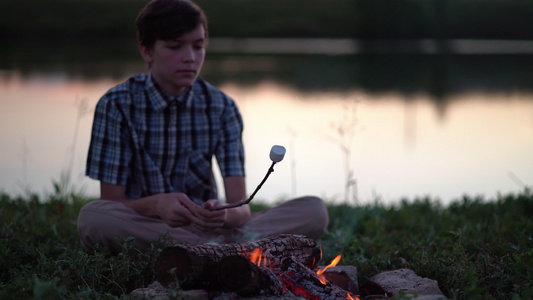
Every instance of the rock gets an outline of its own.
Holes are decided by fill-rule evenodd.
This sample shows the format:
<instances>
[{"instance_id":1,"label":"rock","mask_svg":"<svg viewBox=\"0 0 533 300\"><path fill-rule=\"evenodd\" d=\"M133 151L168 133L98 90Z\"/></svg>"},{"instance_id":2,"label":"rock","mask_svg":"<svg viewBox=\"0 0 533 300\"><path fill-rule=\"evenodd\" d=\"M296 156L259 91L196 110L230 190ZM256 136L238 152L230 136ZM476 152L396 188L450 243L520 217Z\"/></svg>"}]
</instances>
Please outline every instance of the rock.
<instances>
[{"instance_id":1,"label":"rock","mask_svg":"<svg viewBox=\"0 0 533 300\"><path fill-rule=\"evenodd\" d=\"M331 267L325 270L323 274L328 281L349 292L355 295L359 295L359 288L357 276L357 268L354 266L334 266L336 267Z\"/></svg>"},{"instance_id":2,"label":"rock","mask_svg":"<svg viewBox=\"0 0 533 300\"><path fill-rule=\"evenodd\" d=\"M384 272L367 279L361 289L366 296L361 299L375 300L382 299L391 299L396 295L403 293L411 299L424 300L440 300L446 298L440 290L437 281L427 278L418 277L413 270L407 269L399 269L397 270ZM233 300L244 299L233 293L209 293L203 290L183 290L167 289L156 281L145 288L140 288L133 291L129 294L130 298L136 300L146 299L153 300L164 300L176 298L190 300L205 300L209 299L218 300ZM323 274L329 282L355 295L360 295L357 277L357 268L354 266L335 266L327 269ZM303 299L288 292L282 295L274 297L270 296L263 296L259 295L254 297L246 298L246 300L270 300Z\"/></svg>"},{"instance_id":3,"label":"rock","mask_svg":"<svg viewBox=\"0 0 533 300\"><path fill-rule=\"evenodd\" d=\"M167 300L171 299L194 300L206 300L210 299L215 300L238 300L242 299L251 300L289 300L306 299L301 297L296 296L289 292L287 292L281 296L260 296L245 298L243 298L234 293L225 292L215 293L219 295L210 294L206 291L202 290L178 290L166 288L157 281L155 281L144 288L140 288L132 291L128 296L133 300Z\"/></svg>"},{"instance_id":4,"label":"rock","mask_svg":"<svg viewBox=\"0 0 533 300\"><path fill-rule=\"evenodd\" d=\"M412 295L417 295L417 299L431 300L438 299L447 299L440 290L437 281L427 278L418 277L413 270L407 269L399 269L397 270L384 272L376 275L367 280L363 286L363 290L368 295L385 295L389 297L393 297L401 292Z\"/></svg>"},{"instance_id":5,"label":"rock","mask_svg":"<svg viewBox=\"0 0 533 300\"><path fill-rule=\"evenodd\" d=\"M140 288L133 291L128 295L134 300L166 300L178 297L179 299L196 300L208 300L209 298L207 292L202 290L178 290L168 289L161 285L158 281L154 281L154 282L145 288Z\"/></svg>"}]
</instances>

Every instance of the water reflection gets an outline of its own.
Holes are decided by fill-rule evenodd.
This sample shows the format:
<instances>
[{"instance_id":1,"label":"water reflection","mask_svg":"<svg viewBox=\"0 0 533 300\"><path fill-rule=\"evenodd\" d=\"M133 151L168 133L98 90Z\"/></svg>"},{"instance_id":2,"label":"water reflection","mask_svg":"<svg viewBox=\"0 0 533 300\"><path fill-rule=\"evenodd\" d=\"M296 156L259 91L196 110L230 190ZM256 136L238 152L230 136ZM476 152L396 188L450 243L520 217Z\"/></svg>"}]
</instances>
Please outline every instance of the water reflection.
<instances>
[{"instance_id":1,"label":"water reflection","mask_svg":"<svg viewBox=\"0 0 533 300\"><path fill-rule=\"evenodd\" d=\"M347 170L352 173L356 183L349 192L363 202L371 201L378 196L387 201L426 195L440 198L446 202L463 194L492 196L496 193L521 190L521 184L531 185L533 180L533 97L531 93L486 92L479 92L471 85L461 93L446 94L445 115L433 95L414 89L409 93L384 89L378 93L355 85L342 89L334 85L323 89L322 84L335 82L334 75L314 72L307 75L319 79L316 87L307 89L298 84L298 77L290 81L272 78L273 70L280 64L299 65L298 59L273 61L266 57L251 57L257 64L245 66L241 61L232 65L230 59L215 61L205 70L205 76L219 85L223 90L236 99L244 117L249 192L259 183L269 166L268 153L272 144L286 145L288 152L285 161L277 165L276 170L256 198L274 200L288 196L318 194L330 200L343 201ZM103 76L98 79L73 78L62 73L51 73L21 76L14 73L0 75L0 188L17 195L25 185L36 191L51 190L51 178L59 176L60 171L68 165L70 154L74 152L73 179L78 184L87 186L89 194L97 194L97 183L82 176L93 115L82 117L76 133L77 114L76 99L86 99L91 109L106 90L123 79ZM349 138L350 161L347 166L340 138ZM257 76L252 80L242 82L232 77L242 72ZM325 60L312 63L315 70L327 70ZM353 130L340 133L337 129L347 121ZM214 75L225 69L225 79ZM290 77L305 73L295 71L285 75ZM73 138L77 133L77 142L72 148ZM341 72L339 83L346 79Z\"/></svg>"},{"instance_id":2,"label":"water reflection","mask_svg":"<svg viewBox=\"0 0 533 300\"><path fill-rule=\"evenodd\" d=\"M332 93L317 93L304 97L292 90L271 84L256 87L255 91L224 88L244 101L242 106L247 124L247 144L262 149L275 142L294 145L295 170L299 193L318 193L339 199L343 197L345 177L341 145L332 141L330 137L336 134L332 125L339 122L350 110L350 105L357 106L356 115L358 127L353 136L351 166L357 185L357 195L364 201L379 195L387 199L398 199L403 196L411 198L418 195L430 195L441 198L446 201L463 193L484 194L517 189L517 185L508 178L509 172L515 174L525 182L532 182L533 159L529 157L533 147L533 104L530 96L489 96L482 94L471 94L454 99L445 120L440 119L433 103L426 97L421 96L405 101L404 97L394 94L378 97L357 91L342 94ZM279 172L271 184L283 191L290 191L290 171L291 165ZM251 158L255 163L261 159L260 151L255 151ZM253 118L262 115L265 123L254 122ZM288 127L297 134L293 141L288 133ZM492 103L488 106L486 97Z\"/></svg>"}]
</instances>

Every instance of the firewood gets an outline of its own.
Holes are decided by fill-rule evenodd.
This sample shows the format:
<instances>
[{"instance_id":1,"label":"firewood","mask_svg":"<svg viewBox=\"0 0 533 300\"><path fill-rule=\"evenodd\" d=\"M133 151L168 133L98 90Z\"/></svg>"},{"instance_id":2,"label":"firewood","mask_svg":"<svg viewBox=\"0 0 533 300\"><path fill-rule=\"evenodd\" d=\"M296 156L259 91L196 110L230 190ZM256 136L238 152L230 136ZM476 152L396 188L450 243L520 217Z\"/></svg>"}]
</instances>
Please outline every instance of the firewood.
<instances>
[{"instance_id":1,"label":"firewood","mask_svg":"<svg viewBox=\"0 0 533 300\"><path fill-rule=\"evenodd\" d=\"M307 299L318 300L336 300L347 299L348 292L337 286L327 281L325 284L321 282L317 274L306 266L297 261L295 261L291 258L285 258L282 263L281 268L282 271L281 278L286 288L291 291L294 295L306 297Z\"/></svg>"},{"instance_id":2,"label":"firewood","mask_svg":"<svg viewBox=\"0 0 533 300\"><path fill-rule=\"evenodd\" d=\"M154 268L157 280L165 286L175 283L179 284L181 288L188 289L202 288L208 290L215 290L220 288L220 283L216 275L216 271L221 260L229 256L241 256L249 259L253 250L258 249L262 250L262 261L270 267L281 264L282 259L289 257L313 270L318 264L321 253L314 240L302 235L281 234L254 241L216 245L208 244L197 245L181 244L165 248L157 258Z\"/></svg>"},{"instance_id":3,"label":"firewood","mask_svg":"<svg viewBox=\"0 0 533 300\"><path fill-rule=\"evenodd\" d=\"M234 292L241 296L245 296L262 294L279 296L284 292L284 288L278 274L274 274L269 268L257 266L248 259L242 256L230 256L223 259L219 265L217 275L220 283L226 290Z\"/></svg>"}]
</instances>

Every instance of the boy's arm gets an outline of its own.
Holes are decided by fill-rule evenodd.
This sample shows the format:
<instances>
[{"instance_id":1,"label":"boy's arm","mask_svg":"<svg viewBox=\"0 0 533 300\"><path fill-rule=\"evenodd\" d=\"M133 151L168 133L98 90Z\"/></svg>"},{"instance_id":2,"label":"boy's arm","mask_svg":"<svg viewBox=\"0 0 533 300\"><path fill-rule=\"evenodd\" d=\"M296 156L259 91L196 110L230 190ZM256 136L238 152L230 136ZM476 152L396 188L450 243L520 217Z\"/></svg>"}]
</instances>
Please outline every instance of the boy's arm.
<instances>
[{"instance_id":1,"label":"boy's arm","mask_svg":"<svg viewBox=\"0 0 533 300\"><path fill-rule=\"evenodd\" d=\"M231 177L223 177L226 199L227 204L246 200L247 196L246 192L245 177L243 176L233 176ZM225 225L225 227L237 227L242 225L248 221L251 217L251 213L249 205L244 205L238 207L227 209L227 215Z\"/></svg>"},{"instance_id":2,"label":"boy's arm","mask_svg":"<svg viewBox=\"0 0 533 300\"><path fill-rule=\"evenodd\" d=\"M194 215L201 208L191 200L183 193L177 193L157 194L150 196L137 199L126 199L125 194L125 186L110 184L101 181L100 185L101 195L100 199L120 202L126 206L134 210L140 214L149 217L159 217L172 227L186 226L193 222L198 221Z\"/></svg>"}]
</instances>

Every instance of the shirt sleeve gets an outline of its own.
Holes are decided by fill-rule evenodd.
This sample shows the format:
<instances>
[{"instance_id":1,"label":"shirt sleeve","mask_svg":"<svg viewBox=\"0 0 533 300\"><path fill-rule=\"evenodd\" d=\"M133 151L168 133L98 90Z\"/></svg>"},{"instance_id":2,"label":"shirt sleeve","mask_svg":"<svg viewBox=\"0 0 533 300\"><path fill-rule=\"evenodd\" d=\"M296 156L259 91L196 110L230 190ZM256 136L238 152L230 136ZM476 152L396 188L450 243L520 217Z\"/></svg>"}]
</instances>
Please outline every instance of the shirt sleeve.
<instances>
[{"instance_id":1,"label":"shirt sleeve","mask_svg":"<svg viewBox=\"0 0 533 300\"><path fill-rule=\"evenodd\" d=\"M88 154L86 169L86 175L94 179L107 183L125 186L128 178L128 164L131 158L131 151L125 130L127 130L126 121L124 114L118 106L116 101L114 101L107 96L105 96L100 99L95 109L91 139Z\"/></svg>"},{"instance_id":2,"label":"shirt sleeve","mask_svg":"<svg viewBox=\"0 0 533 300\"><path fill-rule=\"evenodd\" d=\"M242 140L243 123L241 115L234 101L226 97L227 103L221 118L222 124L221 143L217 149L216 156L222 177L235 176L245 176L245 170L244 165L245 161L244 156L244 148Z\"/></svg>"}]
</instances>

